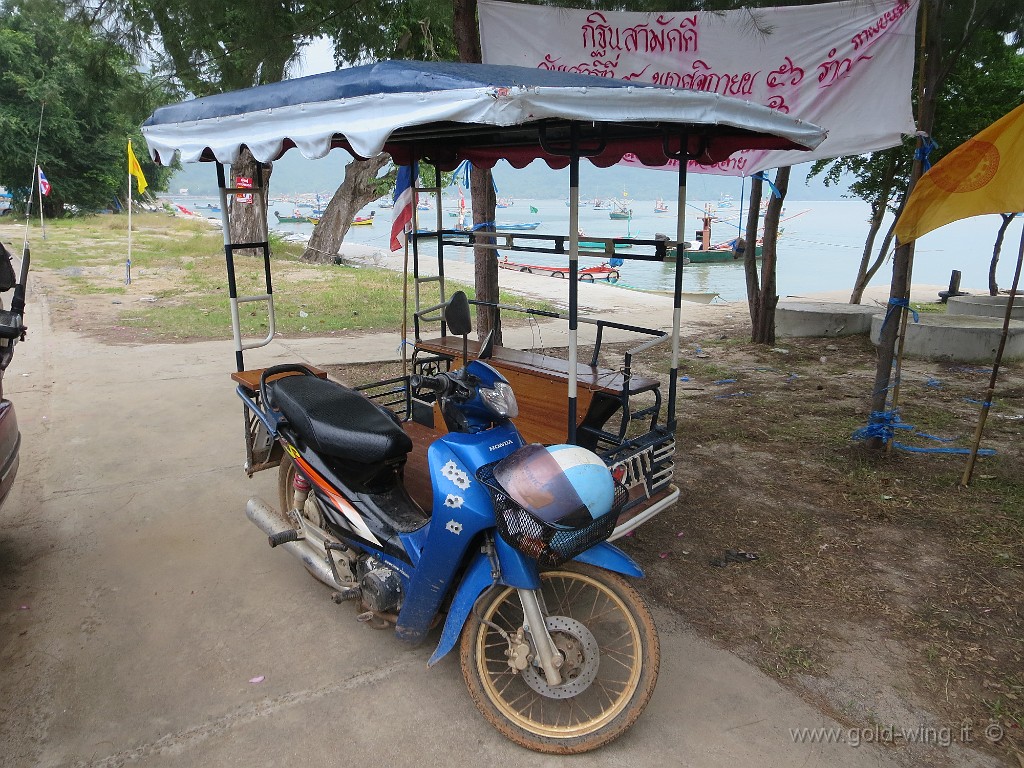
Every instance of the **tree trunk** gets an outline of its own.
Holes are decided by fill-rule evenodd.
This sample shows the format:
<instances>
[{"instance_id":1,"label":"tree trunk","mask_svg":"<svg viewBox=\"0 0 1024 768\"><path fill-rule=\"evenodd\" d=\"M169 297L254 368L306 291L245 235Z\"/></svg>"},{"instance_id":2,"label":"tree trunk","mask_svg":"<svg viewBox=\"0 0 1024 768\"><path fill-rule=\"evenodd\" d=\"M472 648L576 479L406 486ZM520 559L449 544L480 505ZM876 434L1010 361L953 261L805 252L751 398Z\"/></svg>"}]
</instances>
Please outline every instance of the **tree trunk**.
<instances>
[{"instance_id":1,"label":"tree trunk","mask_svg":"<svg viewBox=\"0 0 1024 768\"><path fill-rule=\"evenodd\" d=\"M474 249L475 277L476 296L478 300L497 303L499 299L498 274L498 261L495 250L482 247L478 244ZM490 222L494 222L496 207L496 196L489 169L478 168L473 166L470 177L472 196L472 208L474 225ZM480 339L493 331L495 344L501 344L501 331L500 312L495 308L477 306L477 332ZM486 241L492 244L496 242L495 238L489 237Z\"/></svg>"},{"instance_id":2,"label":"tree trunk","mask_svg":"<svg viewBox=\"0 0 1024 768\"><path fill-rule=\"evenodd\" d=\"M928 135L932 135L937 95L941 79L942 21L943 3L939 0L923 0L922 11L926 16L928 35L926 41L925 60L918 65L924 68L923 84L919 101L918 128ZM901 313L893 311L890 321L883 324L879 337L875 379L871 399L871 413L882 413L887 409L888 397L896 351L896 343L901 325ZM909 301L913 246L912 242L897 246L893 261L893 273L890 290L890 301ZM915 156L908 187L904 197L904 203L922 174L922 161ZM869 448L876 450L884 448L886 441L879 437L872 437L866 443Z\"/></svg>"},{"instance_id":3,"label":"tree trunk","mask_svg":"<svg viewBox=\"0 0 1024 768\"><path fill-rule=\"evenodd\" d=\"M779 298L777 294L777 255L778 227L782 209L788 189L791 170L788 166L777 170L775 186L779 194L778 198L774 193L770 196L765 216L760 288L757 294L756 304L752 308L752 342L771 345L775 343L775 312ZM754 258L756 267L756 236L752 247L748 247L748 255Z\"/></svg>"},{"instance_id":4,"label":"tree trunk","mask_svg":"<svg viewBox=\"0 0 1024 768\"><path fill-rule=\"evenodd\" d=\"M248 148L243 148L237 161L230 166L231 176L227 181L228 187L240 187L239 178L250 180L252 187L262 186L264 195L252 195L252 203L243 202L234 194L229 196L231 241L235 243L246 243L263 242L268 213L269 185L272 172L272 165L268 163L261 166L261 180L257 180L257 163ZM240 254L262 256L262 251L256 249L236 250L235 255Z\"/></svg>"},{"instance_id":5,"label":"tree trunk","mask_svg":"<svg viewBox=\"0 0 1024 768\"><path fill-rule=\"evenodd\" d=\"M745 229L744 266L748 307L752 325L756 324L760 311L759 307L760 291L756 254L756 244L760 220L760 204L763 192L763 181L760 175L751 176L751 187L747 221Z\"/></svg>"},{"instance_id":6,"label":"tree trunk","mask_svg":"<svg viewBox=\"0 0 1024 768\"><path fill-rule=\"evenodd\" d=\"M460 61L467 63L480 63L482 59L477 19L477 0L454 0L453 29ZM495 221L496 201L490 170L473 166L471 173L471 194L474 225ZM477 300L497 303L499 299L498 268L494 250L478 246L474 247L475 273L475 290ZM477 332L480 339L493 330L495 344L502 343L499 313L494 309L477 307Z\"/></svg>"},{"instance_id":7,"label":"tree trunk","mask_svg":"<svg viewBox=\"0 0 1024 768\"><path fill-rule=\"evenodd\" d=\"M379 191L375 183L379 171L391 161L384 153L368 160L354 160L346 166L344 180L332 197L314 229L301 258L304 262L317 263L332 263L339 254L339 250L357 212L367 204L377 198ZM381 221L382 225L387 226L391 223Z\"/></svg>"},{"instance_id":8,"label":"tree trunk","mask_svg":"<svg viewBox=\"0 0 1024 768\"><path fill-rule=\"evenodd\" d=\"M763 183L760 176L752 177L750 204L745 233L744 262L749 312L752 326L751 339L753 343L774 344L774 319L778 298L776 294L776 264L778 229L782 201L788 188L789 168L777 171L777 187L783 197L778 199L771 193L765 217L761 267L759 272L757 261L757 242L759 229L760 203L763 191Z\"/></svg>"},{"instance_id":9,"label":"tree trunk","mask_svg":"<svg viewBox=\"0 0 1024 768\"><path fill-rule=\"evenodd\" d=\"M1002 222L998 231L994 245L992 258L990 263L989 272L989 291L991 296L996 296L999 292L996 276L996 270L1001 252L1001 248L1005 233L1016 214L1000 214L1002 218Z\"/></svg>"},{"instance_id":10,"label":"tree trunk","mask_svg":"<svg viewBox=\"0 0 1024 768\"><path fill-rule=\"evenodd\" d=\"M883 188L871 203L872 211L869 229L850 300L850 304L860 304L865 289L884 261L891 238L891 229L876 258L868 267L875 239L883 221L893 190L897 160L896 151L903 151L902 147L897 148L887 150L887 163L883 178Z\"/></svg>"}]
</instances>

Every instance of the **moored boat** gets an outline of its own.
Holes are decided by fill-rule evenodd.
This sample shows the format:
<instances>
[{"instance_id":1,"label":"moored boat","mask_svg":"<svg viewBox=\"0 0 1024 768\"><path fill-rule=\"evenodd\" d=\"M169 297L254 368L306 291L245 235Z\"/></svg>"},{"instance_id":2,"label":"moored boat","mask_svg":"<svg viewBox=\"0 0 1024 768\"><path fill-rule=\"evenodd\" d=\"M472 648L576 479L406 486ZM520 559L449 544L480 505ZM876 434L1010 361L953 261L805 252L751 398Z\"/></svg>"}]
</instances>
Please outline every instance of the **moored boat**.
<instances>
[{"instance_id":1,"label":"moored boat","mask_svg":"<svg viewBox=\"0 0 1024 768\"><path fill-rule=\"evenodd\" d=\"M609 213L609 217L614 220L628 220L632 218L632 210L625 201L613 200L612 203L613 208Z\"/></svg>"},{"instance_id":2,"label":"moored boat","mask_svg":"<svg viewBox=\"0 0 1024 768\"><path fill-rule=\"evenodd\" d=\"M371 211L370 215L367 217L354 217L352 224L354 226L359 226L372 225L374 220L375 211Z\"/></svg>"},{"instance_id":3,"label":"moored boat","mask_svg":"<svg viewBox=\"0 0 1024 768\"><path fill-rule=\"evenodd\" d=\"M299 211L295 211L291 216L282 216L279 212L275 211L274 214L279 224L280 223L309 223L310 221L309 217L301 214Z\"/></svg>"},{"instance_id":4,"label":"moored boat","mask_svg":"<svg viewBox=\"0 0 1024 768\"><path fill-rule=\"evenodd\" d=\"M567 279L571 273L568 265L560 266L540 265L511 262L506 257L498 260L498 268L526 273L543 275L563 279ZM582 268L578 269L578 281L585 282L606 281L610 283L616 283L620 276L620 271L603 263L599 266Z\"/></svg>"},{"instance_id":5,"label":"moored boat","mask_svg":"<svg viewBox=\"0 0 1024 768\"><path fill-rule=\"evenodd\" d=\"M504 230L513 230L517 231L534 230L540 226L540 222L518 222L514 223L499 223L494 226L499 231Z\"/></svg>"}]
</instances>

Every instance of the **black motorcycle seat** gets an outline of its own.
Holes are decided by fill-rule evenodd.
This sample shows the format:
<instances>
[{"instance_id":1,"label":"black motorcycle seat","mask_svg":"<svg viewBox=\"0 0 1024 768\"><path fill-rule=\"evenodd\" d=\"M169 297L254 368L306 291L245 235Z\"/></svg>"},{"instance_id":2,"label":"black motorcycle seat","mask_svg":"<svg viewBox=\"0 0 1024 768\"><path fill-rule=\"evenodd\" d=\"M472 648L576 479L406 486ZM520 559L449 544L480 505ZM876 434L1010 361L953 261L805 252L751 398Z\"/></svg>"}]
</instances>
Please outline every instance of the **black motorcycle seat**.
<instances>
[{"instance_id":1,"label":"black motorcycle seat","mask_svg":"<svg viewBox=\"0 0 1024 768\"><path fill-rule=\"evenodd\" d=\"M294 375L280 378L269 383L271 405L279 409L289 424L315 452L364 464L401 459L412 450L412 442L393 415L358 392L336 382L311 376Z\"/></svg>"}]
</instances>

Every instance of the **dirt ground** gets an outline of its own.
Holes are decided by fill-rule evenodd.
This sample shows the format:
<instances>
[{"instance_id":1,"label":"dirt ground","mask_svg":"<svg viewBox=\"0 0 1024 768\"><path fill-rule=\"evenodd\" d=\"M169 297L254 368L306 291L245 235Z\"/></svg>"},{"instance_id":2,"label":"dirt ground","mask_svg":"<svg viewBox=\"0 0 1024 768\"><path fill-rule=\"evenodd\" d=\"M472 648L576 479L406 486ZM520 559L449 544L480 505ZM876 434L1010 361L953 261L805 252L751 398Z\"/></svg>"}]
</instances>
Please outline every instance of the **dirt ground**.
<instances>
[{"instance_id":1,"label":"dirt ground","mask_svg":"<svg viewBox=\"0 0 1024 768\"><path fill-rule=\"evenodd\" d=\"M967 456L949 451L969 447L990 373L989 367L908 361L903 366L900 395L902 428L895 439L912 449L875 454L850 436L866 422L874 373L875 351L866 338L780 340L775 349L751 344L740 307L733 326L691 328L682 357L676 483L682 490L680 502L620 542L646 569L645 594L655 603L678 613L698 634L761 667L847 726L860 740L886 743L907 766L1024 765L1024 484L1021 433L1024 428L1024 369L1019 362L1003 367L982 443L996 454L979 459L969 487L959 487ZM116 321L122 306L101 295L52 304L55 323L115 343L144 343ZM381 365L331 371L354 384L380 374ZM649 354L640 362L644 373L668 379L665 359Z\"/></svg>"}]
</instances>

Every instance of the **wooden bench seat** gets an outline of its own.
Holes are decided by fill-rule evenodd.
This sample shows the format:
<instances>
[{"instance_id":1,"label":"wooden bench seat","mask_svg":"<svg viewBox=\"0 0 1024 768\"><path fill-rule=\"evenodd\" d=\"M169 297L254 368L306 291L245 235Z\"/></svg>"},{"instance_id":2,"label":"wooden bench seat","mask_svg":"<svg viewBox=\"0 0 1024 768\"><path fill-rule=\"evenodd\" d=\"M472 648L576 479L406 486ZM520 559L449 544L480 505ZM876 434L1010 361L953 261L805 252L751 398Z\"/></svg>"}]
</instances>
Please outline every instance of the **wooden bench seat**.
<instances>
[{"instance_id":1,"label":"wooden bench seat","mask_svg":"<svg viewBox=\"0 0 1024 768\"><path fill-rule=\"evenodd\" d=\"M554 381L567 381L569 373L568 361L557 357L495 345L491 359L487 362L502 370L509 369L534 375ZM577 362L577 388L615 395L622 393L624 379L621 373L604 368ZM461 361L463 350L462 338L453 336L417 341L416 347L425 351L449 356ZM628 392L632 394L657 389L660 384L657 380L641 376L630 376ZM468 353L471 359L475 359L479 351L479 341L468 340Z\"/></svg>"},{"instance_id":2,"label":"wooden bench seat","mask_svg":"<svg viewBox=\"0 0 1024 768\"><path fill-rule=\"evenodd\" d=\"M262 368L238 372L238 371L232 373L231 378L237 383L241 384L253 392L258 392L261 377L266 368ZM327 372L312 366L307 366L317 377L327 379ZM298 375L298 372L286 372L272 376L270 381L283 376Z\"/></svg>"}]
</instances>

